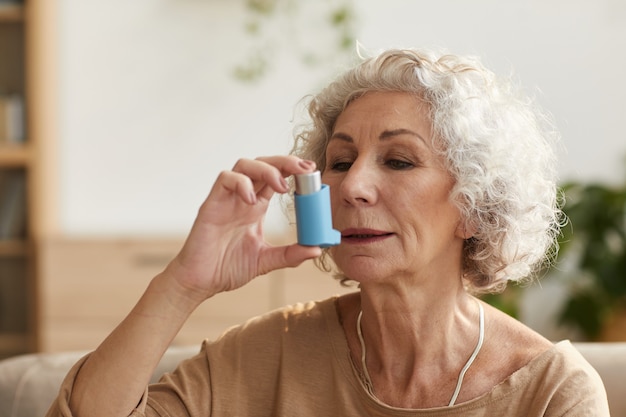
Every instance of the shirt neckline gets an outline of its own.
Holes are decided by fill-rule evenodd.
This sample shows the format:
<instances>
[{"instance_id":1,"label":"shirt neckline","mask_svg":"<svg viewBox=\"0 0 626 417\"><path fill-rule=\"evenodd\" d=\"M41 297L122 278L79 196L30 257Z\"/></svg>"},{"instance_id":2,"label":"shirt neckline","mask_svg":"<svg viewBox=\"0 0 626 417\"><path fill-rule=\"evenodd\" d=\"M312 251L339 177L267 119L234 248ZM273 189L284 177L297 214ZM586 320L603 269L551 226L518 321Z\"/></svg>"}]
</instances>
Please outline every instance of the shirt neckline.
<instances>
[{"instance_id":1,"label":"shirt neckline","mask_svg":"<svg viewBox=\"0 0 626 417\"><path fill-rule=\"evenodd\" d=\"M421 409L411 409L394 407L380 401L369 393L363 381L359 376L359 372L351 357L347 339L342 326L338 303L339 296L335 296L320 303L326 320L331 343L336 362L346 379L358 393L368 407L378 411L397 416L426 415L433 413L439 413L436 415L456 415L460 412L466 412L470 410L483 407L487 404L507 398L513 392L525 385L519 382L531 377L537 367L541 367L553 358L557 351L567 350L573 347L568 339L553 344L553 346L541 353L496 385L488 392L470 400L450 406L444 406Z\"/></svg>"}]
</instances>

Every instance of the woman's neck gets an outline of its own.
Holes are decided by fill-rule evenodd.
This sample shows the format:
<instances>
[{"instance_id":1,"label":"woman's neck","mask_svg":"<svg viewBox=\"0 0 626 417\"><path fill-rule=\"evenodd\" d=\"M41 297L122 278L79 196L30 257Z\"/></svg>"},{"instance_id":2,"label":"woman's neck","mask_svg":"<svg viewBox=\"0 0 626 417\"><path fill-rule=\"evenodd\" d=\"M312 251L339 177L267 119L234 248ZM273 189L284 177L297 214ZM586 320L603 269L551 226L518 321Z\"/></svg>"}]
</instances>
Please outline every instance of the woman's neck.
<instances>
[{"instance_id":1,"label":"woman's neck","mask_svg":"<svg viewBox=\"0 0 626 417\"><path fill-rule=\"evenodd\" d=\"M474 339L478 312L475 300L460 286L455 291L443 290L432 293L388 291L365 286L361 289L360 308L363 312L362 325L365 339L374 345L369 348L375 356L378 349L381 357L388 356L384 352L399 354L404 350L407 354L418 355L428 355L428 350L440 355L442 347L451 347L455 340L464 341L467 335Z\"/></svg>"},{"instance_id":2,"label":"woman's neck","mask_svg":"<svg viewBox=\"0 0 626 417\"><path fill-rule=\"evenodd\" d=\"M418 393L422 397L429 394L420 391L433 387L433 381L441 381L437 387L448 400L459 371L475 347L478 339L478 309L476 300L459 285L458 289L445 288L430 292L415 290L411 292L376 288L364 284L361 290L359 304L355 303L355 310L362 310L361 330L364 344L367 350L367 366L375 391L379 397L407 398ZM438 399L434 399L432 403L437 404ZM355 321L353 331L357 331Z\"/></svg>"}]
</instances>

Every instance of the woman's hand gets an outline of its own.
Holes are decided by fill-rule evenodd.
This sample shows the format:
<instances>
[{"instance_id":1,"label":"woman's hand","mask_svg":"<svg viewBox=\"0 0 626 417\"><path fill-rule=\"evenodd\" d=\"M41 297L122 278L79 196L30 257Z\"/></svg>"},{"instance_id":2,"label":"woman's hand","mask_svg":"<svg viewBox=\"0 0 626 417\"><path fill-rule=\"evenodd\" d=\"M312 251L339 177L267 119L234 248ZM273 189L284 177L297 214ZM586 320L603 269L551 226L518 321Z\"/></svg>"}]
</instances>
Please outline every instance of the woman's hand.
<instances>
[{"instance_id":1,"label":"woman's hand","mask_svg":"<svg viewBox=\"0 0 626 417\"><path fill-rule=\"evenodd\" d=\"M321 249L317 247L306 247L295 244L277 247L270 246L263 238L262 222L273 194L288 192L288 186L284 178L289 175L312 172L316 165L290 156L277 156L252 160L239 160L231 171L221 173L200 210L190 233L182 249L162 273L154 278L133 309L83 364L74 382L69 405L75 416L128 416L137 405L162 355L194 309L204 300L219 292L232 290L245 284L255 277L279 268L298 265L305 260L321 255Z\"/></svg>"},{"instance_id":2,"label":"woman's hand","mask_svg":"<svg viewBox=\"0 0 626 417\"><path fill-rule=\"evenodd\" d=\"M321 248L295 245L273 247L264 240L262 225L271 197L276 193L286 193L289 189L285 176L315 171L315 163L290 156L273 156L254 160L242 159L237 162L232 170L221 172L209 195L202 205L189 235L181 251L170 264L165 272L175 279L182 289L199 303L219 292L234 290L246 284L255 277L279 268L296 266L306 260L321 255Z\"/></svg>"}]
</instances>

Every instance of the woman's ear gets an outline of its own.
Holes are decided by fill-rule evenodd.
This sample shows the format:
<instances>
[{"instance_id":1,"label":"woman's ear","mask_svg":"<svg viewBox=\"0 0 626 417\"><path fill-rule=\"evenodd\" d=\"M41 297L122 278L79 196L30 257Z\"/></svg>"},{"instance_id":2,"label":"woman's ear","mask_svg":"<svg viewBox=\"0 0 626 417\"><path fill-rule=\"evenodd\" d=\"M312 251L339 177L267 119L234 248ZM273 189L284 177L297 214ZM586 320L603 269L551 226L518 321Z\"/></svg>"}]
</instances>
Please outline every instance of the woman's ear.
<instances>
[{"instance_id":1,"label":"woman's ear","mask_svg":"<svg viewBox=\"0 0 626 417\"><path fill-rule=\"evenodd\" d=\"M456 234L459 238L460 237L465 240L472 238L477 232L477 228L473 222L462 218L457 227Z\"/></svg>"}]
</instances>

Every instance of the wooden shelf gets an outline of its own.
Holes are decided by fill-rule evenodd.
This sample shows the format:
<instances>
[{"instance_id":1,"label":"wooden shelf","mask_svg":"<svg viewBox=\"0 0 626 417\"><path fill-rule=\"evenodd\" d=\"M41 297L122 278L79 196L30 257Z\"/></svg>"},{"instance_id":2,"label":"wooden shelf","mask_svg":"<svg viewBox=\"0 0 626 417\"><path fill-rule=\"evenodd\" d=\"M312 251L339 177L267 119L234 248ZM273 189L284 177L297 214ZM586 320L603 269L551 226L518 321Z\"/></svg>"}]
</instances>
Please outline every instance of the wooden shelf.
<instances>
[{"instance_id":1,"label":"wooden shelf","mask_svg":"<svg viewBox=\"0 0 626 417\"><path fill-rule=\"evenodd\" d=\"M30 344L28 335L20 333L0 333L0 353L20 352L27 350Z\"/></svg>"},{"instance_id":2,"label":"wooden shelf","mask_svg":"<svg viewBox=\"0 0 626 417\"><path fill-rule=\"evenodd\" d=\"M31 158L30 157L31 154L30 149L27 145L8 145L0 145L0 168L15 168L26 167L29 163Z\"/></svg>"},{"instance_id":3,"label":"wooden shelf","mask_svg":"<svg viewBox=\"0 0 626 417\"><path fill-rule=\"evenodd\" d=\"M24 6L21 4L0 4L0 22L20 22L24 20Z\"/></svg>"},{"instance_id":4,"label":"wooden shelf","mask_svg":"<svg viewBox=\"0 0 626 417\"><path fill-rule=\"evenodd\" d=\"M28 255L29 251L29 245L27 241L23 240L0 240L0 258L7 257L20 257Z\"/></svg>"},{"instance_id":5,"label":"wooden shelf","mask_svg":"<svg viewBox=\"0 0 626 417\"><path fill-rule=\"evenodd\" d=\"M23 217L30 236L21 239L22 231L7 234L12 238L0 239L0 260L2 264L3 300L0 310L0 324L0 357L38 351L38 271L37 234L34 208L39 206L39 196L42 188L38 187L40 146L45 141L47 129L43 116L42 92L46 87L43 74L51 67L45 59L51 31L48 26L52 20L48 11L55 8L54 0L25 0L0 3L0 90L5 94L20 94L24 101L24 131L29 133L28 141L9 141L4 133L0 144L0 173L4 183L0 203L18 203L19 212L16 218L6 217L12 222ZM19 188L12 182L14 177L20 178ZM22 193L22 179L24 184L23 196L15 192ZM9 196L20 200L5 200ZM22 196L26 203L22 204Z\"/></svg>"}]
</instances>

